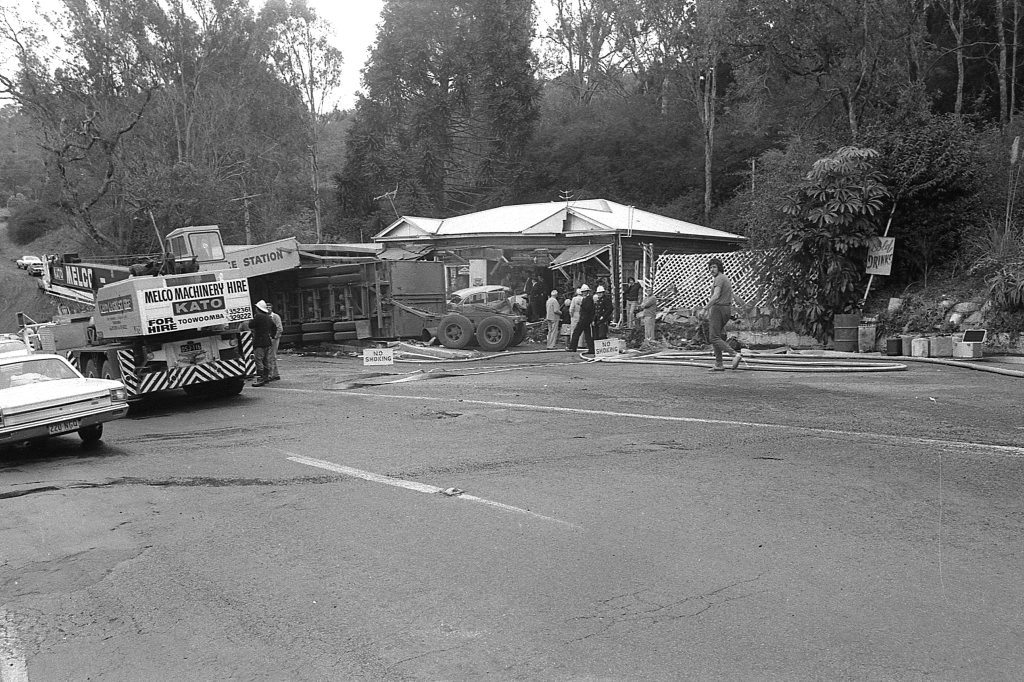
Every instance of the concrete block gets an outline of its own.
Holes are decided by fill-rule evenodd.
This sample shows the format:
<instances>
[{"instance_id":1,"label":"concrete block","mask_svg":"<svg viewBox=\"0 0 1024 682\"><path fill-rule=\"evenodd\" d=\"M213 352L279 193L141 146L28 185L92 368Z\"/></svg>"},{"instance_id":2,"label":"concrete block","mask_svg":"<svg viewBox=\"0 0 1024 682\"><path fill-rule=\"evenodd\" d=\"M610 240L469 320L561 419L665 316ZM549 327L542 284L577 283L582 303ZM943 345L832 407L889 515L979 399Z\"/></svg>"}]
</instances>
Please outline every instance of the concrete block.
<instances>
[{"instance_id":1,"label":"concrete block","mask_svg":"<svg viewBox=\"0 0 1024 682\"><path fill-rule=\"evenodd\" d=\"M924 337L912 339L912 350L911 355L914 357L929 357L929 339Z\"/></svg>"},{"instance_id":2,"label":"concrete block","mask_svg":"<svg viewBox=\"0 0 1024 682\"><path fill-rule=\"evenodd\" d=\"M952 357L953 351L953 342L952 337L946 336L938 336L929 338L929 353L930 357Z\"/></svg>"}]
</instances>

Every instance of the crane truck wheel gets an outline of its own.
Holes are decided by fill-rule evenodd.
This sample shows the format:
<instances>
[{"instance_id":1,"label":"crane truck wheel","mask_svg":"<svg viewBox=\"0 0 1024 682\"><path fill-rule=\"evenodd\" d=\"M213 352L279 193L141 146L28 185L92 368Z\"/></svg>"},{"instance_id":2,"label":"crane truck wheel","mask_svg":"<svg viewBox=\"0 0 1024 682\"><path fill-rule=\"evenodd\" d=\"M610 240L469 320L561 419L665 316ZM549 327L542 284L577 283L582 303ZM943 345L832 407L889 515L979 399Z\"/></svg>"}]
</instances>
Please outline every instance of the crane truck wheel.
<instances>
[{"instance_id":1,"label":"crane truck wheel","mask_svg":"<svg viewBox=\"0 0 1024 682\"><path fill-rule=\"evenodd\" d=\"M103 379L114 380L121 380L121 373L120 368L117 362L112 362L109 358L102 364L101 375Z\"/></svg>"},{"instance_id":2,"label":"crane truck wheel","mask_svg":"<svg viewBox=\"0 0 1024 682\"><path fill-rule=\"evenodd\" d=\"M447 348L458 349L465 348L473 337L473 324L468 318L459 314L449 314L442 317L437 330L437 337L441 344Z\"/></svg>"},{"instance_id":3,"label":"crane truck wheel","mask_svg":"<svg viewBox=\"0 0 1024 682\"><path fill-rule=\"evenodd\" d=\"M526 323L521 321L515 325L513 332L511 341L509 345L511 347L519 345L524 339L526 335Z\"/></svg>"},{"instance_id":4,"label":"crane truck wheel","mask_svg":"<svg viewBox=\"0 0 1024 682\"><path fill-rule=\"evenodd\" d=\"M91 357L86 361L83 375L87 378L102 378L103 357Z\"/></svg>"},{"instance_id":5,"label":"crane truck wheel","mask_svg":"<svg viewBox=\"0 0 1024 682\"><path fill-rule=\"evenodd\" d=\"M477 328L476 337L481 349L488 351L500 351L506 349L511 343L514 332L512 323L506 318L498 316L490 316L481 321Z\"/></svg>"}]
</instances>

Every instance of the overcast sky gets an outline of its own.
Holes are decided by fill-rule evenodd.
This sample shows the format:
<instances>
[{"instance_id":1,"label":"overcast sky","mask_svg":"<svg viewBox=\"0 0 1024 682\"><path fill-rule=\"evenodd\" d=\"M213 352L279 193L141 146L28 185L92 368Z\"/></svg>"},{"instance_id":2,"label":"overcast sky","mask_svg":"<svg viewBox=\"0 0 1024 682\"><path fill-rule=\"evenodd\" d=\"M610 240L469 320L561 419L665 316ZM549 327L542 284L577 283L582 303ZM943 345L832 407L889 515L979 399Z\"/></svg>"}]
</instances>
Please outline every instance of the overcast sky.
<instances>
[{"instance_id":1,"label":"overcast sky","mask_svg":"<svg viewBox=\"0 0 1024 682\"><path fill-rule=\"evenodd\" d=\"M342 85L337 94L337 106L342 109L353 108L356 99L354 93L360 86L360 73L364 66L376 36L376 30L384 0L307 0L308 4L322 17L329 21L333 27L337 39L333 42L342 52L344 58ZM550 11L550 3L542 1L537 4L542 7L541 14L544 18ZM56 0L39 0L44 9L49 9L57 5ZM257 12L262 5L262 0L252 0L252 5Z\"/></svg>"},{"instance_id":2,"label":"overcast sky","mask_svg":"<svg viewBox=\"0 0 1024 682\"><path fill-rule=\"evenodd\" d=\"M380 0L307 0L309 6L313 7L320 16L326 19L333 25L337 38L334 44L342 51L344 62L341 87L338 93L338 108L343 109L353 108L355 101L354 92L359 88L360 74L376 36L376 28L384 2Z\"/></svg>"}]
</instances>

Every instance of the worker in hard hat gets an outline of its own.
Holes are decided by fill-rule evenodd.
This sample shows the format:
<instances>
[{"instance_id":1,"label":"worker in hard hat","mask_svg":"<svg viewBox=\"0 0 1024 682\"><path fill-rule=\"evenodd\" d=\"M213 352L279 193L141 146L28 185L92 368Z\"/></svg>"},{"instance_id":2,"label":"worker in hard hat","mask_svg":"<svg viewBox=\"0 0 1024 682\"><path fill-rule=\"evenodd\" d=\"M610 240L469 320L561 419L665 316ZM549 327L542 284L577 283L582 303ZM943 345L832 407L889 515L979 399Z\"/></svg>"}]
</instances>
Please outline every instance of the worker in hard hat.
<instances>
[{"instance_id":1,"label":"worker in hard hat","mask_svg":"<svg viewBox=\"0 0 1024 682\"><path fill-rule=\"evenodd\" d=\"M260 300L256 304L253 314L253 321L250 325L253 333L254 357L258 376L253 384L254 387L266 385L269 381L270 374L267 358L273 339L276 335L276 329L269 314L268 306L264 300Z\"/></svg>"},{"instance_id":2,"label":"worker in hard hat","mask_svg":"<svg viewBox=\"0 0 1024 682\"><path fill-rule=\"evenodd\" d=\"M547 350L553 350L556 348L558 340L562 313L561 304L558 298L559 292L553 289L550 293L546 303L546 314L545 319L548 326L547 333Z\"/></svg>"},{"instance_id":3,"label":"worker in hard hat","mask_svg":"<svg viewBox=\"0 0 1024 682\"><path fill-rule=\"evenodd\" d=\"M591 294L590 287L584 283L580 288L581 302L579 306L579 316L569 341L568 348L569 352L576 352L581 334L587 346L588 354L594 355L594 342L592 328L595 312L594 300Z\"/></svg>"},{"instance_id":4,"label":"worker in hard hat","mask_svg":"<svg viewBox=\"0 0 1024 682\"><path fill-rule=\"evenodd\" d=\"M609 326L612 318L613 310L613 305L611 299L604 286L600 285L596 287L594 300L595 314L593 325L593 339L598 340L608 338Z\"/></svg>"}]
</instances>

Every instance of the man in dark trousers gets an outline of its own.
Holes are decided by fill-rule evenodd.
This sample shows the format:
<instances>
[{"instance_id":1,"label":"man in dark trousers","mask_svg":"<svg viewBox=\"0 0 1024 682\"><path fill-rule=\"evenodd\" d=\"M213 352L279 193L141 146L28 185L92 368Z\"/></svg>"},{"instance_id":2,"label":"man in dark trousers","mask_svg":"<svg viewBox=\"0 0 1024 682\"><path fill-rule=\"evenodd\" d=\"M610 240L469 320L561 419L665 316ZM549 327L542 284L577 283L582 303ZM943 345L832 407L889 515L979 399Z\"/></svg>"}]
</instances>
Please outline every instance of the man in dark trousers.
<instances>
[{"instance_id":1,"label":"man in dark trousers","mask_svg":"<svg viewBox=\"0 0 1024 682\"><path fill-rule=\"evenodd\" d=\"M705 311L709 326L709 335L714 353L715 363L710 371L724 371L723 354L728 354L732 356L731 367L734 371L738 368L742 359L741 353L733 350L728 344L726 339L725 328L730 318L733 299L732 281L725 275L723 262L714 256L708 263L708 270L712 280L712 290Z\"/></svg>"},{"instance_id":2,"label":"man in dark trousers","mask_svg":"<svg viewBox=\"0 0 1024 682\"><path fill-rule=\"evenodd\" d=\"M629 277L624 288L625 327L632 328L633 322L640 299L641 289L641 285L636 281L634 277Z\"/></svg>"},{"instance_id":3,"label":"man in dark trousers","mask_svg":"<svg viewBox=\"0 0 1024 682\"><path fill-rule=\"evenodd\" d=\"M595 340L608 339L609 328L613 313L613 306L611 298L606 292L604 286L598 286L595 291L594 303L595 311L595 317L593 325L593 337Z\"/></svg>"},{"instance_id":4,"label":"man in dark trousers","mask_svg":"<svg viewBox=\"0 0 1024 682\"><path fill-rule=\"evenodd\" d=\"M572 332L568 346L569 352L577 352L580 335L582 334L587 346L589 354L593 355L595 351L593 335L591 330L595 317L595 304L588 285L583 283L580 288L582 299L580 307L579 318Z\"/></svg>"},{"instance_id":5,"label":"man in dark trousers","mask_svg":"<svg viewBox=\"0 0 1024 682\"><path fill-rule=\"evenodd\" d=\"M268 305L261 299L255 306L253 321L251 327L254 337L254 355L258 377L253 384L254 388L269 383L270 371L268 360L268 354L272 344L272 340L276 335L276 328L269 314Z\"/></svg>"}]
</instances>

